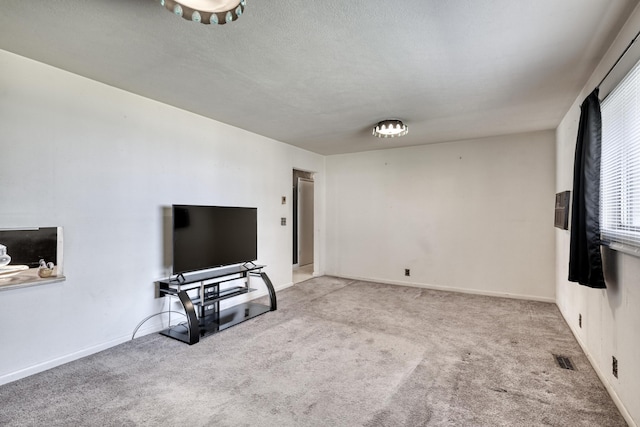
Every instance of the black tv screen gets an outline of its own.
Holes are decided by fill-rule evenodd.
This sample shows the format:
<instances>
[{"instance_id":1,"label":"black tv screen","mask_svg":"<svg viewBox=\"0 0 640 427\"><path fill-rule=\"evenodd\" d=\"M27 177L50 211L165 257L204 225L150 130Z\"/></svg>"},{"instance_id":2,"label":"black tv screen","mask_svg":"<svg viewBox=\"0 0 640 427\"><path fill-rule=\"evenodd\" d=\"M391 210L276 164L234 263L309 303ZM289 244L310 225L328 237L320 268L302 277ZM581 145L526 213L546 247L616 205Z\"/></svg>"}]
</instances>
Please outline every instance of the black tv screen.
<instances>
[{"instance_id":1,"label":"black tv screen","mask_svg":"<svg viewBox=\"0 0 640 427\"><path fill-rule=\"evenodd\" d=\"M177 274L199 270L254 261L257 257L257 208L209 206L173 205L173 273Z\"/></svg>"}]
</instances>

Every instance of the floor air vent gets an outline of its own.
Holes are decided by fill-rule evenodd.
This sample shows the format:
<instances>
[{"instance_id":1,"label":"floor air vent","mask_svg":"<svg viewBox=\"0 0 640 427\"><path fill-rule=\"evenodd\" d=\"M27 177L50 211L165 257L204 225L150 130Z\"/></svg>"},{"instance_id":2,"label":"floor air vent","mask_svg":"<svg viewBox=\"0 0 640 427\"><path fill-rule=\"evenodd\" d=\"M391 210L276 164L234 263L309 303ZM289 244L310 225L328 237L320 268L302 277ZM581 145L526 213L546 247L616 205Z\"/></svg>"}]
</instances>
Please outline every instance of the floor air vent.
<instances>
[{"instance_id":1,"label":"floor air vent","mask_svg":"<svg viewBox=\"0 0 640 427\"><path fill-rule=\"evenodd\" d=\"M570 358L566 356L554 355L556 361L561 368L571 370L575 370L574 366Z\"/></svg>"}]
</instances>

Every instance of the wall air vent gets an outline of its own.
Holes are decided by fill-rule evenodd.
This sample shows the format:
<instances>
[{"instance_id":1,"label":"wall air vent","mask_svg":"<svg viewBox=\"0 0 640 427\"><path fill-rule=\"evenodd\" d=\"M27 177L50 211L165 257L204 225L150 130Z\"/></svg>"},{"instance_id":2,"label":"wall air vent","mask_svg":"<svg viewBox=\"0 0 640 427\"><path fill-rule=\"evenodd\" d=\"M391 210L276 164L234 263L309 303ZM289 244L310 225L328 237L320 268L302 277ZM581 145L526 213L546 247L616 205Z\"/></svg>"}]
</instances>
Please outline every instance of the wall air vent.
<instances>
[{"instance_id":1,"label":"wall air vent","mask_svg":"<svg viewBox=\"0 0 640 427\"><path fill-rule=\"evenodd\" d=\"M561 368L571 370L576 370L570 358L566 356L554 355L554 357L557 363Z\"/></svg>"}]
</instances>

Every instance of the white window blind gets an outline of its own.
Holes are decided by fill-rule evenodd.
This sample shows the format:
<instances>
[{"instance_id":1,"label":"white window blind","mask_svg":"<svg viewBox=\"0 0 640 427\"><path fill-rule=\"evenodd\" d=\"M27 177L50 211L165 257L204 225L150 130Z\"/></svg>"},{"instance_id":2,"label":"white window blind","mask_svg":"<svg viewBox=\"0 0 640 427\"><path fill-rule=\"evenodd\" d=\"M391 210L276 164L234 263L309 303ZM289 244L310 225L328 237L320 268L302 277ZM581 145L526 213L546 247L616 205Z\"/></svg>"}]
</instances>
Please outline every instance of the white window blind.
<instances>
[{"instance_id":1,"label":"white window blind","mask_svg":"<svg viewBox=\"0 0 640 427\"><path fill-rule=\"evenodd\" d=\"M633 253L640 253L640 61L607 97L601 104L602 118L601 196L601 236L603 243L608 244L615 249L619 249Z\"/></svg>"}]
</instances>

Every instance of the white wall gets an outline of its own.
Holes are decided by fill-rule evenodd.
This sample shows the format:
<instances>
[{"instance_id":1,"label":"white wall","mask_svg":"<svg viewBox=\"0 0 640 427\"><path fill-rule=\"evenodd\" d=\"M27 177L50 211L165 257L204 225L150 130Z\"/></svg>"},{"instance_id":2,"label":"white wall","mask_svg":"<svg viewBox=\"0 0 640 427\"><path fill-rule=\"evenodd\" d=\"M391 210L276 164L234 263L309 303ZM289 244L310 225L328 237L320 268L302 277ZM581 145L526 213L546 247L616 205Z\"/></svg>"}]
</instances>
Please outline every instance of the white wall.
<instances>
[{"instance_id":1,"label":"white wall","mask_svg":"<svg viewBox=\"0 0 640 427\"><path fill-rule=\"evenodd\" d=\"M0 227L64 226L65 282L55 284L0 292L0 384L25 376L127 340L141 319L164 308L165 299L154 299L154 281L168 274L163 261L163 208L175 203L258 207L259 258L276 287L290 285L292 278L291 183L293 167L316 172L316 271L322 273L324 213L324 157L144 98L2 51L0 53ZM280 226L280 217L288 217L288 227ZM281 196L287 196L288 205L281 205Z\"/></svg>"},{"instance_id":2,"label":"white wall","mask_svg":"<svg viewBox=\"0 0 640 427\"><path fill-rule=\"evenodd\" d=\"M557 303L563 315L607 388L631 425L640 425L640 258L604 249L605 278L608 288L604 290L591 289L568 281L568 269L570 236L568 231L556 230L556 287ZM556 191L572 190L574 156L581 103L600 81L640 28L640 12L636 9L627 23L558 127L556 133L557 172ZM619 368L619 379L612 375L612 356L617 357ZM581 313L583 320L582 329L578 325L578 318Z\"/></svg>"},{"instance_id":3,"label":"white wall","mask_svg":"<svg viewBox=\"0 0 640 427\"><path fill-rule=\"evenodd\" d=\"M329 156L326 161L327 173L327 274L402 284L408 284L486 294L511 296L554 301L554 248L553 231L555 167L553 130L465 141L343 155ZM411 277L404 277L404 268L411 268Z\"/></svg>"}]
</instances>

